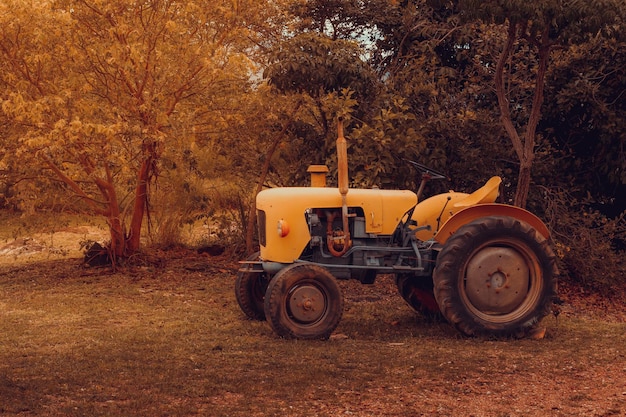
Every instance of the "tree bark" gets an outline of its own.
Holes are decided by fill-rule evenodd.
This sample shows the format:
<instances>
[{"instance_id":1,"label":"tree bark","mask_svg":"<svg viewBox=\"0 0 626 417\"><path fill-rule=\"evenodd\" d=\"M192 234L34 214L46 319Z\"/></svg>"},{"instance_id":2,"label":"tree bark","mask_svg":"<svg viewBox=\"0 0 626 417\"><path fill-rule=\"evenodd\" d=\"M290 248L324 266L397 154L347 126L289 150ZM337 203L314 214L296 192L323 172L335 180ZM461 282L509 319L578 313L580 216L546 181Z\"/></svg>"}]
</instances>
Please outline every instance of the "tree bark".
<instances>
[{"instance_id":1,"label":"tree bark","mask_svg":"<svg viewBox=\"0 0 626 417\"><path fill-rule=\"evenodd\" d=\"M536 142L536 130L541 118L541 108L544 100L545 78L549 61L551 47L549 38L550 22L545 22L541 37L536 44L538 51L538 66L535 83L532 106L524 138L523 156L520 160L520 168L517 187L514 201L514 205L524 208L526 205L530 189L531 177L531 171L534 158L534 150Z\"/></svg>"},{"instance_id":2,"label":"tree bark","mask_svg":"<svg viewBox=\"0 0 626 417\"><path fill-rule=\"evenodd\" d=\"M520 160L523 158L523 146L522 141L512 121L510 111L507 95L504 74L506 63L512 53L517 36L517 25L510 22L509 24L507 40L506 44L500 55L494 76L494 80L497 98L501 116L501 121L517 155Z\"/></svg>"},{"instance_id":3,"label":"tree bark","mask_svg":"<svg viewBox=\"0 0 626 417\"><path fill-rule=\"evenodd\" d=\"M113 263L115 259L126 255L126 242L124 228L121 218L119 206L110 170L105 166L106 179L95 177L93 181L99 190L104 200L105 201L96 201L92 198L73 180L59 169L51 159L44 155L43 158L56 175L66 184L93 209L95 213L106 216L111 238L111 242L109 248ZM88 174L93 174L93 169L82 161L84 167Z\"/></svg>"},{"instance_id":4,"label":"tree bark","mask_svg":"<svg viewBox=\"0 0 626 417\"><path fill-rule=\"evenodd\" d=\"M532 163L524 160L520 167L518 175L518 179L515 196L513 204L518 207L525 208L528 194L529 194L531 181L531 169Z\"/></svg>"},{"instance_id":5,"label":"tree bark","mask_svg":"<svg viewBox=\"0 0 626 417\"><path fill-rule=\"evenodd\" d=\"M124 228L120 218L119 210L117 210L112 212L110 216L107 219L109 226L111 241L109 248L113 264L117 258L121 258L125 256L126 249Z\"/></svg>"},{"instance_id":6,"label":"tree bark","mask_svg":"<svg viewBox=\"0 0 626 417\"><path fill-rule=\"evenodd\" d=\"M524 209L526 205L530 189L532 166L534 158L534 151L536 140L536 129L541 118L541 109L544 97L545 77L549 60L551 47L549 38L550 22L545 22L540 38L526 38L538 48L538 68L536 76L532 106L524 135L520 136L512 121L505 85L504 73L507 62L513 51L515 41L521 37L525 37L526 25L509 22L507 41L497 64L494 79L497 97L501 115L501 120L520 162L520 166L516 191L513 204Z\"/></svg>"},{"instance_id":7,"label":"tree bark","mask_svg":"<svg viewBox=\"0 0 626 417\"><path fill-rule=\"evenodd\" d=\"M154 160L151 154L143 161L138 174L133 209L129 232L126 241L125 256L131 255L139 250L140 244L141 231L144 215L147 209L147 204L148 186L150 179Z\"/></svg>"}]
</instances>

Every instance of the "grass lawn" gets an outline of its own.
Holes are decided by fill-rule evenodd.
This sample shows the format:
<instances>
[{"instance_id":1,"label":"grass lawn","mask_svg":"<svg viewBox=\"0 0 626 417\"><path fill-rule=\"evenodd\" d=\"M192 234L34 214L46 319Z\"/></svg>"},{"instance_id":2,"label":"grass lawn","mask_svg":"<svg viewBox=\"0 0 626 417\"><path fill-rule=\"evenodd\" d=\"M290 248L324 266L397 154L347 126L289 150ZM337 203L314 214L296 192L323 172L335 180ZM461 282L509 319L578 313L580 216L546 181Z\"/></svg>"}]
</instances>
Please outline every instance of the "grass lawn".
<instances>
[{"instance_id":1,"label":"grass lawn","mask_svg":"<svg viewBox=\"0 0 626 417\"><path fill-rule=\"evenodd\" d=\"M5 416L494 416L609 416L626 414L626 324L617 320L598 320L565 304L561 316L545 318L546 336L543 340L490 340L460 337L446 322L431 322L411 311L396 293L392 278L383 277L370 287L354 282L340 282L347 303L342 321L329 341L290 341L277 338L266 323L247 320L235 301L233 287L237 265L226 260L182 252L157 255L161 262L115 271L108 269L85 269L74 259L0 266L0 415Z\"/></svg>"}]
</instances>

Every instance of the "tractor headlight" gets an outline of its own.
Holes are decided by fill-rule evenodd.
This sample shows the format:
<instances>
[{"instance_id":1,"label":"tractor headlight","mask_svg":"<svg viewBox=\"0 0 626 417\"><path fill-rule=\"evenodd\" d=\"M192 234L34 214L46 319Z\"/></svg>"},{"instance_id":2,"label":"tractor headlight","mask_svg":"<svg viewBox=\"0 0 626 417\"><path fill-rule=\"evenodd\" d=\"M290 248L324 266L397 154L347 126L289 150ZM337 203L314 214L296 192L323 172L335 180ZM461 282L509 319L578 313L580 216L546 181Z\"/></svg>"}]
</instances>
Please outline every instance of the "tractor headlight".
<instances>
[{"instance_id":1,"label":"tractor headlight","mask_svg":"<svg viewBox=\"0 0 626 417\"><path fill-rule=\"evenodd\" d=\"M279 237L286 237L288 234L290 230L288 223L283 219L280 219L277 224L277 232Z\"/></svg>"}]
</instances>

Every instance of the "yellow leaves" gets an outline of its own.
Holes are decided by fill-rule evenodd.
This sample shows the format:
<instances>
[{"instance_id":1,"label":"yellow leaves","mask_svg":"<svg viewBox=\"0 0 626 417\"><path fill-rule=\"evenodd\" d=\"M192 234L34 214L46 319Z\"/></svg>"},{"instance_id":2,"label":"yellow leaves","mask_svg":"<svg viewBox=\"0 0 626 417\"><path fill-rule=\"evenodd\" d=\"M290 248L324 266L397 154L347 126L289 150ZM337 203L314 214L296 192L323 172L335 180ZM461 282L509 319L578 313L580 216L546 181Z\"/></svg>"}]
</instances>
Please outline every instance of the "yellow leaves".
<instances>
[{"instance_id":1,"label":"yellow leaves","mask_svg":"<svg viewBox=\"0 0 626 417\"><path fill-rule=\"evenodd\" d=\"M458 118L461 120L477 120L477 113L472 110L468 108L464 108L466 109L462 109L460 113L458 114Z\"/></svg>"},{"instance_id":2,"label":"yellow leaves","mask_svg":"<svg viewBox=\"0 0 626 417\"><path fill-rule=\"evenodd\" d=\"M71 121L69 125L70 129L74 131L80 131L83 126L82 122L78 119L75 119Z\"/></svg>"},{"instance_id":3,"label":"yellow leaves","mask_svg":"<svg viewBox=\"0 0 626 417\"><path fill-rule=\"evenodd\" d=\"M57 131L60 131L65 129L67 125L67 121L64 119L60 119L62 120L58 120L54 125L54 127L53 129Z\"/></svg>"},{"instance_id":4,"label":"yellow leaves","mask_svg":"<svg viewBox=\"0 0 626 417\"><path fill-rule=\"evenodd\" d=\"M160 112L158 112L156 118L156 122L158 126L167 126L169 123L169 117L167 113L162 111Z\"/></svg>"},{"instance_id":5,"label":"yellow leaves","mask_svg":"<svg viewBox=\"0 0 626 417\"><path fill-rule=\"evenodd\" d=\"M175 32L178 26L176 22L172 20L168 20L165 25L165 29L170 32Z\"/></svg>"},{"instance_id":6,"label":"yellow leaves","mask_svg":"<svg viewBox=\"0 0 626 417\"><path fill-rule=\"evenodd\" d=\"M8 116L13 117L20 121L19 117L25 107L25 102L24 98L20 92L10 93L9 98L2 101L2 109L4 113Z\"/></svg>"},{"instance_id":7,"label":"yellow leaves","mask_svg":"<svg viewBox=\"0 0 626 417\"><path fill-rule=\"evenodd\" d=\"M236 74L250 74L258 69L255 63L246 55L242 53L237 53L235 54L230 54L227 59L227 62L225 70L228 71L232 71Z\"/></svg>"},{"instance_id":8,"label":"yellow leaves","mask_svg":"<svg viewBox=\"0 0 626 417\"><path fill-rule=\"evenodd\" d=\"M571 250L571 247L559 242L555 242L555 249L556 253L559 258L559 259L563 260Z\"/></svg>"},{"instance_id":9,"label":"yellow leaves","mask_svg":"<svg viewBox=\"0 0 626 417\"><path fill-rule=\"evenodd\" d=\"M19 142L18 158L39 153L53 159L57 167L74 179L82 178L86 184L93 176L82 171L80 167L92 163L95 174L102 176L103 167L110 167L117 185L122 189L135 174L136 162L148 143L179 148L190 147L197 150L193 140L197 136L199 142L215 139L214 132L234 131L234 126L244 126L249 117L242 109L250 98L244 96L252 74L259 71L249 52L255 47L248 34L257 17L252 9L262 9L263 1L211 0L154 2L118 0L63 1L55 3L53 9L46 0L1 0L0 7L0 77L3 86L1 108L15 128L15 143Z\"/></svg>"},{"instance_id":10,"label":"yellow leaves","mask_svg":"<svg viewBox=\"0 0 626 417\"><path fill-rule=\"evenodd\" d=\"M354 97L354 92L348 88L344 88L339 92L333 92L328 94L324 97L322 99L324 109L327 113L336 117L342 117L348 120L358 103L358 102Z\"/></svg>"}]
</instances>

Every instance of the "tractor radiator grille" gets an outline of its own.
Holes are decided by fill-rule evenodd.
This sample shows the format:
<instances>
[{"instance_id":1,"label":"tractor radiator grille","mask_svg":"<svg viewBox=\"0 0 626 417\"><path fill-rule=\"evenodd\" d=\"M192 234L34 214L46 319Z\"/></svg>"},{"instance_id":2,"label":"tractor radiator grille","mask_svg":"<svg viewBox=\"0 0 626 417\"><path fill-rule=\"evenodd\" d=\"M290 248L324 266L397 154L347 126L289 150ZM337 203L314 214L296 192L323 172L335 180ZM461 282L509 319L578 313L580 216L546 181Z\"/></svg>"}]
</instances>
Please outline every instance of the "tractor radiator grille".
<instances>
[{"instance_id":1,"label":"tractor radiator grille","mask_svg":"<svg viewBox=\"0 0 626 417\"><path fill-rule=\"evenodd\" d=\"M257 216L258 230L259 242L261 246L266 246L266 216L265 211L261 210L257 210Z\"/></svg>"}]
</instances>

